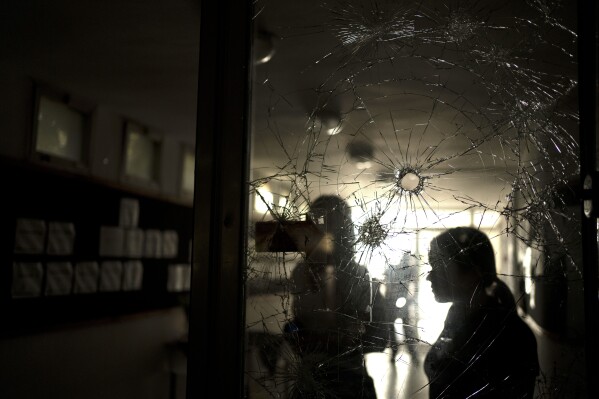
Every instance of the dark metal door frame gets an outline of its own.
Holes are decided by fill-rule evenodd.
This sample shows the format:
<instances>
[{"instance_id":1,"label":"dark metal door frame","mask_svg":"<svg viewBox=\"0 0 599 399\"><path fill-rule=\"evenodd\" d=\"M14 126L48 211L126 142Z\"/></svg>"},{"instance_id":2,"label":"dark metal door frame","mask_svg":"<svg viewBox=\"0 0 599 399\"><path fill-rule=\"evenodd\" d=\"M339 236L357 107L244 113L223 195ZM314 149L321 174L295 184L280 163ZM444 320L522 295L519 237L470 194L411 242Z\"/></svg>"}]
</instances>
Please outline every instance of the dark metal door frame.
<instances>
[{"instance_id":1,"label":"dark metal door frame","mask_svg":"<svg viewBox=\"0 0 599 399\"><path fill-rule=\"evenodd\" d=\"M592 208L585 213L585 203L581 200L581 224L583 259L585 334L585 341L587 394L588 398L599 397L597 378L599 377L596 364L599 359L598 342L598 319L599 315L598 296L598 270L597 219L599 215L599 191L597 187L599 183L599 173L597 173L596 146L597 47L597 9L595 1L578 0L578 46L579 78L578 87L579 91L580 177L582 199L588 201Z\"/></svg>"},{"instance_id":2,"label":"dark metal door frame","mask_svg":"<svg viewBox=\"0 0 599 399\"><path fill-rule=\"evenodd\" d=\"M201 1L200 53L199 68L194 205L194 233L189 325L189 341L187 387L187 398L201 398L215 389L219 398L239 398L243 396L244 291L243 272L245 261L245 238L248 195L247 187L249 122L250 44L252 34L251 1L242 0Z\"/></svg>"}]
</instances>

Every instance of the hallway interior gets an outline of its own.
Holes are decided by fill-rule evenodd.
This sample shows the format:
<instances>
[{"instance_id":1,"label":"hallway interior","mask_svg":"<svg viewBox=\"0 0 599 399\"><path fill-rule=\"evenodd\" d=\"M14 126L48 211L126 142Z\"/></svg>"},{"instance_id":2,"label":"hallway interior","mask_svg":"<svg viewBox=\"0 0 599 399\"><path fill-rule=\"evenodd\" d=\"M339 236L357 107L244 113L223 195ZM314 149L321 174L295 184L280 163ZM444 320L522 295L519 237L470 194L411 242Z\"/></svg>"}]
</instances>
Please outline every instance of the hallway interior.
<instances>
[{"instance_id":1,"label":"hallway interior","mask_svg":"<svg viewBox=\"0 0 599 399\"><path fill-rule=\"evenodd\" d=\"M378 352L370 353L365 356L367 370L374 381L377 394L377 399L424 399L428 398L428 390L427 385L428 381L423 369L423 361L428 347L424 345L417 346L416 351L418 355L418 361L413 360L402 345L394 361L390 362L391 356L391 351L389 347L383 352Z\"/></svg>"}]
</instances>

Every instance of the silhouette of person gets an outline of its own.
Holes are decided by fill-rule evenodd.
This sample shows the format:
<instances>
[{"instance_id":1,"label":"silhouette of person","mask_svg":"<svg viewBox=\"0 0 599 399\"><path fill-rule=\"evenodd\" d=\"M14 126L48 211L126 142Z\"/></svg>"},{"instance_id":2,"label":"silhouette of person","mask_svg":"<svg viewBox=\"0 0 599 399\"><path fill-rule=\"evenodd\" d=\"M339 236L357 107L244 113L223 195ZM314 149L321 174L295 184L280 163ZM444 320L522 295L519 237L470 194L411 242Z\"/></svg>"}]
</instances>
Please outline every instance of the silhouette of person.
<instances>
[{"instance_id":1,"label":"silhouette of person","mask_svg":"<svg viewBox=\"0 0 599 399\"><path fill-rule=\"evenodd\" d=\"M460 227L447 230L433 239L430 245L429 259L432 269L427 278L430 282L435 299L439 302L452 302L442 332L425 357L424 369L429 379L429 398L532 398L539 369L536 340L531 330L517 314L515 300L509 288L497 277L492 244L484 233L474 228Z\"/></svg>"},{"instance_id":2,"label":"silhouette of person","mask_svg":"<svg viewBox=\"0 0 599 399\"><path fill-rule=\"evenodd\" d=\"M367 338L365 343L368 351L382 351L389 345L392 352L391 361L394 361L398 348L395 326L395 321L398 316L398 309L396 305L397 298L395 298L386 278L388 274L386 270L384 279L373 278L373 292L372 321L367 327Z\"/></svg>"},{"instance_id":3,"label":"silhouette of person","mask_svg":"<svg viewBox=\"0 0 599 399\"><path fill-rule=\"evenodd\" d=\"M416 348L415 344L418 340L417 330L415 325L417 317L416 311L415 290L415 283L411 277L410 253L406 251L399 265L390 265L385 269L383 281L373 278L373 296L372 317L373 321L367 330L369 342L376 351L383 351L389 345L391 350L390 362L394 362L399 349L399 341L403 340L415 365L420 361L416 355ZM403 331L403 336L396 330L395 321L400 318Z\"/></svg>"},{"instance_id":4,"label":"silhouette of person","mask_svg":"<svg viewBox=\"0 0 599 399\"><path fill-rule=\"evenodd\" d=\"M324 234L316 246L307 245L306 260L300 263L293 269L290 279L291 284L293 321L285 326L285 333L297 355L298 362L293 366L294 372L291 396L306 398L376 398L373 380L367 373L362 348L364 325L370 321L371 284L367 268L354 261L354 234L350 208L340 197L327 195L317 198L312 204L308 216Z\"/></svg>"},{"instance_id":5,"label":"silhouette of person","mask_svg":"<svg viewBox=\"0 0 599 399\"><path fill-rule=\"evenodd\" d=\"M403 331L403 340L408 350L413 364L418 364L419 360L416 349L419 338L416 324L418 318L417 309L416 292L417 280L413 273L416 265L411 261L415 260L410 252L405 252L399 266L389 270L389 274L388 279L390 287L396 300L395 304L398 309L397 317L401 319L401 324Z\"/></svg>"}]
</instances>

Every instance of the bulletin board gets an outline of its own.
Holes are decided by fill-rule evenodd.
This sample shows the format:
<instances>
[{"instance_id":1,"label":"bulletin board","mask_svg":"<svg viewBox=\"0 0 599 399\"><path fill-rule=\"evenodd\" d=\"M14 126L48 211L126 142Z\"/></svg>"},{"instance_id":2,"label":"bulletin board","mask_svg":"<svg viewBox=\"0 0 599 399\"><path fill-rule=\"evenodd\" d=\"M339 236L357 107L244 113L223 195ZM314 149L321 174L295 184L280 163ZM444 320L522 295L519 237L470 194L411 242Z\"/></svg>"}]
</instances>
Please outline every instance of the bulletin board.
<instances>
[{"instance_id":1,"label":"bulletin board","mask_svg":"<svg viewBox=\"0 0 599 399\"><path fill-rule=\"evenodd\" d=\"M191 243L193 228L193 210L190 205L93 179L89 177L32 164L0 159L0 170L3 190L0 217L0 307L2 314L0 333L4 336L64 327L75 323L102 322L126 315L174 306L187 306L191 268Z\"/></svg>"}]
</instances>

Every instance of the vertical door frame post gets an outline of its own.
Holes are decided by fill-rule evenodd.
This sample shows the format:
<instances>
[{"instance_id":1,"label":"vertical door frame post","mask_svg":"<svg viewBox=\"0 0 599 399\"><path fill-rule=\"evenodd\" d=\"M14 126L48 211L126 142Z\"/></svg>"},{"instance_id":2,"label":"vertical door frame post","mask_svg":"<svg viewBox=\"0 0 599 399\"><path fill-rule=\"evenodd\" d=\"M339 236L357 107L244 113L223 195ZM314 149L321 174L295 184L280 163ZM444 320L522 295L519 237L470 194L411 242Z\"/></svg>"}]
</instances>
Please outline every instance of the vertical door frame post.
<instances>
[{"instance_id":1,"label":"vertical door frame post","mask_svg":"<svg viewBox=\"0 0 599 399\"><path fill-rule=\"evenodd\" d=\"M192 275L189 317L189 337L187 387L187 398L204 398L208 388L216 390L218 398L243 398L244 293L243 272L245 264L246 220L248 205L248 134L251 38L252 34L251 1L242 0L201 1L200 49L198 90L194 208L194 234L192 256Z\"/></svg>"},{"instance_id":2,"label":"vertical door frame post","mask_svg":"<svg viewBox=\"0 0 599 399\"><path fill-rule=\"evenodd\" d=\"M596 363L599 359L599 354L597 338L598 334L599 301L598 296L598 257L597 234L597 219L599 215L599 173L597 173L596 121L597 83L597 8L596 1L578 0L578 46L579 78L578 87L579 91L580 179L582 197L581 206L581 225L583 260L585 335L585 341L587 397L599 397L598 380L599 375L597 371Z\"/></svg>"}]
</instances>

